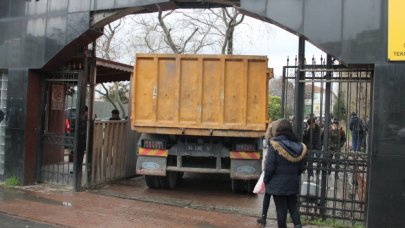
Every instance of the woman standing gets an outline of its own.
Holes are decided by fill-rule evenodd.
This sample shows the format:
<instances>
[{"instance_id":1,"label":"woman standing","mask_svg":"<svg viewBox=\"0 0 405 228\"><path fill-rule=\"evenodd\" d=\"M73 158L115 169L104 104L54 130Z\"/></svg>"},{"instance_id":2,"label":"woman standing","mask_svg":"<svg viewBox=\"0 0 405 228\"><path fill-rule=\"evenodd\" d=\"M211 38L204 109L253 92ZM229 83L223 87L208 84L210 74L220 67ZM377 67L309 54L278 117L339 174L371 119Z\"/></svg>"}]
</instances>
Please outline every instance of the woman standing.
<instances>
[{"instance_id":1,"label":"woman standing","mask_svg":"<svg viewBox=\"0 0 405 228\"><path fill-rule=\"evenodd\" d=\"M262 214L260 215L262 216L257 219L257 223L262 225L265 226L266 224L267 214L270 203L271 195L266 192L265 192L263 199ZM265 138L266 144L269 146L268 144L270 139L274 137L275 133L275 129L276 129L280 121L281 120L277 120L270 123L266 131ZM264 172L266 161L267 161L268 147L263 152L263 157L262 164L263 170Z\"/></svg>"},{"instance_id":2,"label":"woman standing","mask_svg":"<svg viewBox=\"0 0 405 228\"><path fill-rule=\"evenodd\" d=\"M301 227L300 216L297 204L297 195L299 192L300 174L305 170L305 160L307 149L305 145L299 142L292 130L291 124L286 120L281 120L278 125L275 131L275 137L270 140L269 150L266 161L265 169L264 182L266 186L266 194L273 195L276 208L278 228L286 228L287 209L289 211L295 228Z\"/></svg>"}]
</instances>

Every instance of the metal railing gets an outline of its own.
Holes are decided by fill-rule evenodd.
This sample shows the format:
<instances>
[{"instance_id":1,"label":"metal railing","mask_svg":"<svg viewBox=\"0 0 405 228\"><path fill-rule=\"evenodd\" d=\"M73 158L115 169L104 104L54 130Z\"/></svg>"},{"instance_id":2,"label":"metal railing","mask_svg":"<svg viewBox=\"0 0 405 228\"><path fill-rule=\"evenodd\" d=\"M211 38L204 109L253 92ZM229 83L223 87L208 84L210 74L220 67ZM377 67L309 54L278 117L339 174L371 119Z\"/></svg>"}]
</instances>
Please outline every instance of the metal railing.
<instances>
[{"instance_id":1,"label":"metal railing","mask_svg":"<svg viewBox=\"0 0 405 228\"><path fill-rule=\"evenodd\" d=\"M309 148L307 170L301 177L301 192L299 200L301 214L305 217L312 218L331 219L354 223L365 221L367 204L367 181L370 137L372 130L367 128L361 135L357 132L351 129L352 113L355 113L366 127L372 121L369 115L371 109L371 105L373 67L369 65L358 65L344 66L332 60L332 64L327 65L324 58L317 64L313 57L312 64L299 67L296 59L295 65L285 66L282 81L282 113L285 118L289 118L294 124L303 124L303 132L295 132L304 136L305 130L310 136L306 143ZM295 108L300 107L293 104L298 100L302 100L305 104L303 109L304 123L294 123ZM342 130L345 137L340 138L338 142L332 142L330 130L334 122L338 123L338 128ZM296 94L294 87L305 86L303 98L295 99ZM314 124L319 126L320 131L314 131L310 129L308 120L314 120ZM304 72L304 77L300 77L298 86L296 78ZM337 148L331 148L331 143L339 144ZM360 144L357 148L354 144ZM312 144L317 141L317 145Z\"/></svg>"}]
</instances>

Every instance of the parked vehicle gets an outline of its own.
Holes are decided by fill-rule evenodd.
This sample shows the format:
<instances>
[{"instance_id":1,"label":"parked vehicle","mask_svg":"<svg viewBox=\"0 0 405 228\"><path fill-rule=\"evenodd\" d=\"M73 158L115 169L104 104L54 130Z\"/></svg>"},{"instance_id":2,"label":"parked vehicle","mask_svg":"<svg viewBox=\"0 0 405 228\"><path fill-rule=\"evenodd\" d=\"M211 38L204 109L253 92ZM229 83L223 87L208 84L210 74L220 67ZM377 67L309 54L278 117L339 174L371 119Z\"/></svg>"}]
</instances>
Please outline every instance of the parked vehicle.
<instances>
[{"instance_id":1,"label":"parked vehicle","mask_svg":"<svg viewBox=\"0 0 405 228\"><path fill-rule=\"evenodd\" d=\"M229 174L232 181L232 188L234 192L252 191L257 180L261 173L262 141L267 125L268 81L272 71L268 69L267 57L259 56L201 55L175 55L137 54L132 81L132 104L131 125L133 130L143 133L138 143L138 155L136 172L145 176L146 184L151 188L174 188L179 178L186 172L209 173L222 173Z\"/></svg>"},{"instance_id":2,"label":"parked vehicle","mask_svg":"<svg viewBox=\"0 0 405 228\"><path fill-rule=\"evenodd\" d=\"M75 131L75 122L77 117L76 114L76 108L67 108L65 111L65 132L66 136L73 136Z\"/></svg>"}]
</instances>

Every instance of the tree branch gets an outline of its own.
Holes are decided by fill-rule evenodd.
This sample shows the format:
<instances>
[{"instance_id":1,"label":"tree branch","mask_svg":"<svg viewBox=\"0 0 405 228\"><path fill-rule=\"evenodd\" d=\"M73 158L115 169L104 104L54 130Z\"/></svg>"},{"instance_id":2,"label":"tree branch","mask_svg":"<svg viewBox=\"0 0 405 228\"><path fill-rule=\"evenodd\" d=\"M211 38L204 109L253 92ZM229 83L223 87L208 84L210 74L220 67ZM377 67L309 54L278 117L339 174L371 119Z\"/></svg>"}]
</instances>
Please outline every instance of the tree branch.
<instances>
[{"instance_id":1,"label":"tree branch","mask_svg":"<svg viewBox=\"0 0 405 228\"><path fill-rule=\"evenodd\" d=\"M223 11L225 11L227 17L229 18L233 18L233 16L229 13L228 8L223 8ZM233 9L233 8L232 7L232 9Z\"/></svg>"},{"instance_id":2,"label":"tree branch","mask_svg":"<svg viewBox=\"0 0 405 228\"><path fill-rule=\"evenodd\" d=\"M189 14L185 14L183 13L182 15L187 18L188 18L191 23L194 23L191 21L195 21L203 25L204 25L209 28L209 31L212 28L216 30L217 32L223 36L224 35L225 35L222 28L219 27L221 26L216 25L216 21L218 20L209 21L211 20L205 21L195 17L190 16ZM218 17L216 18L220 18L221 17L216 14L214 14ZM214 12L211 8L209 11Z\"/></svg>"},{"instance_id":3,"label":"tree branch","mask_svg":"<svg viewBox=\"0 0 405 228\"><path fill-rule=\"evenodd\" d=\"M241 14L243 15L241 16L239 21L236 22L234 26L236 27L237 26L241 24L244 20L245 15Z\"/></svg>"},{"instance_id":4,"label":"tree branch","mask_svg":"<svg viewBox=\"0 0 405 228\"><path fill-rule=\"evenodd\" d=\"M176 11L174 10L172 10L170 11L164 15L163 15L162 19L163 17L163 19L170 15L174 12ZM160 7L159 6L159 11L161 11Z\"/></svg>"},{"instance_id":5,"label":"tree branch","mask_svg":"<svg viewBox=\"0 0 405 228\"><path fill-rule=\"evenodd\" d=\"M188 37L184 43L182 48L180 52L180 53L184 53L185 47L186 49L187 44L195 34L198 30L198 28L195 28L195 29L192 34Z\"/></svg>"},{"instance_id":6,"label":"tree branch","mask_svg":"<svg viewBox=\"0 0 405 228\"><path fill-rule=\"evenodd\" d=\"M229 27L229 24L227 20L227 12L225 8L222 8L222 19L224 23L226 26L227 27Z\"/></svg>"},{"instance_id":7,"label":"tree branch","mask_svg":"<svg viewBox=\"0 0 405 228\"><path fill-rule=\"evenodd\" d=\"M165 39L167 43L174 53L180 53L171 36L170 31L167 27L162 17L162 10L161 12L159 8L158 17L159 23L164 33Z\"/></svg>"},{"instance_id":8,"label":"tree branch","mask_svg":"<svg viewBox=\"0 0 405 228\"><path fill-rule=\"evenodd\" d=\"M108 90L105 86L104 83L101 83L101 85L105 91L106 92L103 92L97 89L95 91L99 93L100 94L111 103L114 107L115 109L116 107L116 105L112 99L110 98Z\"/></svg>"}]
</instances>

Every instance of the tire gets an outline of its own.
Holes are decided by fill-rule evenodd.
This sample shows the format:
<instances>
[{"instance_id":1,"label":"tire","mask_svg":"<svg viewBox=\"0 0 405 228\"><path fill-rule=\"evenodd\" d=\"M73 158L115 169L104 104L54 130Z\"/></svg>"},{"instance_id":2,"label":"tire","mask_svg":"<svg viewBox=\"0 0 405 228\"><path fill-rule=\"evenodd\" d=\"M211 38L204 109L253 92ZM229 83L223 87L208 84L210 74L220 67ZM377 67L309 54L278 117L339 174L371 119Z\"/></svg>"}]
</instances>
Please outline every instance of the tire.
<instances>
[{"instance_id":1,"label":"tire","mask_svg":"<svg viewBox=\"0 0 405 228\"><path fill-rule=\"evenodd\" d=\"M235 193L242 193L253 194L253 191L255 186L257 182L257 180L244 180L232 179L232 191Z\"/></svg>"},{"instance_id":2,"label":"tire","mask_svg":"<svg viewBox=\"0 0 405 228\"><path fill-rule=\"evenodd\" d=\"M160 184L159 180L159 176L154 176L146 175L145 178L145 182L148 187L153 189L157 189L161 187Z\"/></svg>"},{"instance_id":3,"label":"tire","mask_svg":"<svg viewBox=\"0 0 405 228\"><path fill-rule=\"evenodd\" d=\"M232 179L231 181L232 187L232 191L235 193L243 193L244 187L244 182L242 180Z\"/></svg>"},{"instance_id":4,"label":"tire","mask_svg":"<svg viewBox=\"0 0 405 228\"><path fill-rule=\"evenodd\" d=\"M161 187L167 189L171 189L175 188L176 185L178 180L179 176L177 172L169 171L167 171L166 174L166 176L159 177L159 182Z\"/></svg>"},{"instance_id":5,"label":"tire","mask_svg":"<svg viewBox=\"0 0 405 228\"><path fill-rule=\"evenodd\" d=\"M253 191L258 180L249 180L247 183L247 190L249 194L254 194Z\"/></svg>"},{"instance_id":6,"label":"tire","mask_svg":"<svg viewBox=\"0 0 405 228\"><path fill-rule=\"evenodd\" d=\"M178 186L181 182L182 184L184 173L184 172L176 172L178 173L178 177L177 184Z\"/></svg>"}]
</instances>

